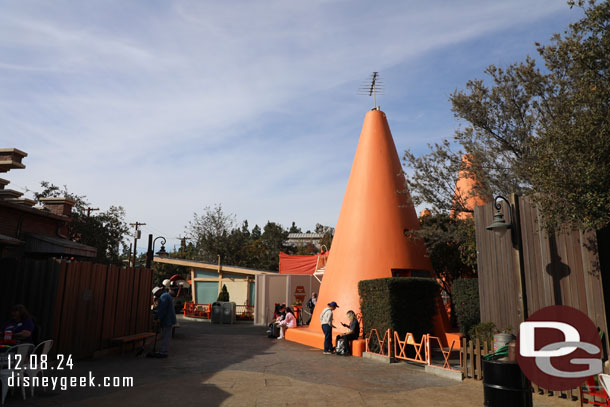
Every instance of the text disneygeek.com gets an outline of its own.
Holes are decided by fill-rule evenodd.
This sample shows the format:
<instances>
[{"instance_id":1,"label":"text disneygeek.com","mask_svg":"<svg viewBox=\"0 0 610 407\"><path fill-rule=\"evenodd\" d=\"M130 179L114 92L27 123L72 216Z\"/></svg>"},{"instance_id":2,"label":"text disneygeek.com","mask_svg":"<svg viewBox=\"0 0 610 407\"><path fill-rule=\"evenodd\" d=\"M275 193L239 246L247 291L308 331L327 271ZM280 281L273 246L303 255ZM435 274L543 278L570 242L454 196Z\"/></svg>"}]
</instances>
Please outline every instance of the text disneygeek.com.
<instances>
[{"instance_id":1,"label":"text disneygeek.com","mask_svg":"<svg viewBox=\"0 0 610 407\"><path fill-rule=\"evenodd\" d=\"M23 387L34 387L49 388L53 390L66 390L69 388L106 388L133 387L134 383L133 377L107 376L96 378L90 370L87 376L60 376L32 375L29 373L40 372L47 372L52 371L56 372L72 370L73 366L72 355L65 355L59 354L52 360L46 355L29 355L24 357L19 354L0 355L0 364L5 365L11 373L8 376L8 387L18 388Z\"/></svg>"},{"instance_id":2,"label":"text disneygeek.com","mask_svg":"<svg viewBox=\"0 0 610 407\"><path fill-rule=\"evenodd\" d=\"M103 377L98 381L90 370L88 376L52 377L32 377L24 376L19 373L13 372L8 378L8 386L17 388L22 387L39 387L50 388L53 390L67 390L68 388L87 387L97 388L98 387L110 388L125 387L133 387L133 377Z\"/></svg>"}]
</instances>

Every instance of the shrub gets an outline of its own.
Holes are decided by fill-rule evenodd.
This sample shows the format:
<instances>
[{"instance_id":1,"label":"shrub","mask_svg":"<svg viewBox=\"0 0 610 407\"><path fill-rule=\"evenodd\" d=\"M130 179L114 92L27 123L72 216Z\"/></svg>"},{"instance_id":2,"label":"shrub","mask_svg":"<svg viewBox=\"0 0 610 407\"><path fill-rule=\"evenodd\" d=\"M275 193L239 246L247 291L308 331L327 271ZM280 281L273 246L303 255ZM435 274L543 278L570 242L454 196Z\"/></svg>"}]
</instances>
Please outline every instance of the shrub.
<instances>
[{"instance_id":1,"label":"shrub","mask_svg":"<svg viewBox=\"0 0 610 407\"><path fill-rule=\"evenodd\" d=\"M221 291L218 296L217 301L229 301L229 294L225 284L224 286L224 283Z\"/></svg>"},{"instance_id":2,"label":"shrub","mask_svg":"<svg viewBox=\"0 0 610 407\"><path fill-rule=\"evenodd\" d=\"M481 344L486 341L489 344L493 346L493 339L494 335L497 331L495 324L492 322L483 322L470 328L468 333L471 339L474 340L478 338Z\"/></svg>"},{"instance_id":3,"label":"shrub","mask_svg":"<svg viewBox=\"0 0 610 407\"><path fill-rule=\"evenodd\" d=\"M375 327L382 338L387 328L397 332L403 337L408 332L412 333L418 341L423 334L431 332L433 325L433 319L436 315L436 302L440 287L433 279L427 278L385 278L360 281L358 285L361 304L363 331L365 335Z\"/></svg>"},{"instance_id":4,"label":"shrub","mask_svg":"<svg viewBox=\"0 0 610 407\"><path fill-rule=\"evenodd\" d=\"M458 325L461 333L465 335L469 333L471 328L480 323L480 307L478 285L478 279L458 279L453 284L452 291L453 303L457 317Z\"/></svg>"}]
</instances>

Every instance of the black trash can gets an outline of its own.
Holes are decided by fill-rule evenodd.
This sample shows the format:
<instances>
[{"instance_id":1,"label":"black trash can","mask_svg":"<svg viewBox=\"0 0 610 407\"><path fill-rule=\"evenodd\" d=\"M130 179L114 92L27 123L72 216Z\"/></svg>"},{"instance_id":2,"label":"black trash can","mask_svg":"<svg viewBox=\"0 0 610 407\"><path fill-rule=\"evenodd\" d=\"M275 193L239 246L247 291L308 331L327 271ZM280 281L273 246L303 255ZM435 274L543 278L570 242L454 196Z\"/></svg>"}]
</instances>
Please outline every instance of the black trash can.
<instances>
[{"instance_id":1,"label":"black trash can","mask_svg":"<svg viewBox=\"0 0 610 407\"><path fill-rule=\"evenodd\" d=\"M214 302L213 304L212 302L211 318L211 322L214 324L218 324L222 323L223 311L223 307L222 303L218 302Z\"/></svg>"},{"instance_id":2,"label":"black trash can","mask_svg":"<svg viewBox=\"0 0 610 407\"><path fill-rule=\"evenodd\" d=\"M233 324L235 321L236 307L236 303L232 302L224 302L222 305L222 323L225 324Z\"/></svg>"},{"instance_id":3,"label":"black trash can","mask_svg":"<svg viewBox=\"0 0 610 407\"><path fill-rule=\"evenodd\" d=\"M533 404L530 383L522 373L518 363L503 362L494 360L483 360L484 407L532 407Z\"/></svg>"}]
</instances>

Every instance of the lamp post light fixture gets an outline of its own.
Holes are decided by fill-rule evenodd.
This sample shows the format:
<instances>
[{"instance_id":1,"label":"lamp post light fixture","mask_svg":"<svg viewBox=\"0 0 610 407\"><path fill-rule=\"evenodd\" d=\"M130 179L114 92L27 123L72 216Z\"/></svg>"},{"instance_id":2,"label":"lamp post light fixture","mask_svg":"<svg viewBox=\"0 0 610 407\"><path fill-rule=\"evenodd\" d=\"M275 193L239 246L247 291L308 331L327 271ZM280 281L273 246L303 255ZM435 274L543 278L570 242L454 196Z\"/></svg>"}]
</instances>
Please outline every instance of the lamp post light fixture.
<instances>
[{"instance_id":1,"label":"lamp post light fixture","mask_svg":"<svg viewBox=\"0 0 610 407\"><path fill-rule=\"evenodd\" d=\"M153 254L154 250L155 244L158 239L162 239L161 246L160 250L156 253L156 255L162 258L166 258L169 256L165 249L166 240L163 236L159 236L153 240L152 249Z\"/></svg>"},{"instance_id":2,"label":"lamp post light fixture","mask_svg":"<svg viewBox=\"0 0 610 407\"><path fill-rule=\"evenodd\" d=\"M154 254L155 256L154 249L155 244L158 239L162 239L161 246L160 250L155 254L161 258L165 258L169 256L165 249L166 240L163 236L159 236L153 240L153 235L149 233L148 243L148 247L146 263L146 268L150 268L152 263L153 258Z\"/></svg>"},{"instance_id":3,"label":"lamp post light fixture","mask_svg":"<svg viewBox=\"0 0 610 407\"><path fill-rule=\"evenodd\" d=\"M490 225L485 228L488 230L494 231L497 235L501 236L505 233L507 229L513 229L512 207L509 201L505 197L501 196L496 196L494 200L494 206L496 210L494 214L493 221ZM507 223L504 217L502 209L502 204L498 200L502 200L507 203L509 210L509 222Z\"/></svg>"},{"instance_id":4,"label":"lamp post light fixture","mask_svg":"<svg viewBox=\"0 0 610 407\"><path fill-rule=\"evenodd\" d=\"M495 210L492 223L485 229L495 232L497 237L502 237L509 228L511 232L511 243L516 259L517 264L519 298L522 304L521 315L522 321L526 320L528 316L528 312L526 284L524 269L524 263L523 244L521 236L520 213L519 197L514 194L514 205L505 197L499 195L494 198L494 204ZM508 206L509 222L506 222L502 209L502 203L499 201L504 201Z\"/></svg>"}]
</instances>

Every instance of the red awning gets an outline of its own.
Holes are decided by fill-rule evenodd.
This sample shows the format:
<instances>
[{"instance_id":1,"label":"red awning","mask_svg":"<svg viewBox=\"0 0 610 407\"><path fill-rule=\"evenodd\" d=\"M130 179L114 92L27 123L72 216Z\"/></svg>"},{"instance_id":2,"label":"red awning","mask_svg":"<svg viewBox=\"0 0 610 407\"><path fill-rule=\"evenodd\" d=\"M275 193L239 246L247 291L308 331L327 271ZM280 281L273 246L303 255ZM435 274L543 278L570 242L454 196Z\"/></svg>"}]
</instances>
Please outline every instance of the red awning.
<instances>
[{"instance_id":1,"label":"red awning","mask_svg":"<svg viewBox=\"0 0 610 407\"><path fill-rule=\"evenodd\" d=\"M316 267L318 257L323 256L328 256L328 251L324 254L310 255L289 255L280 251L279 258L279 274L308 275L313 275Z\"/></svg>"}]
</instances>

